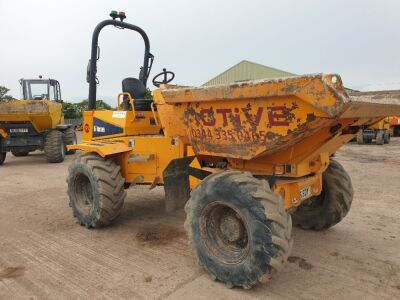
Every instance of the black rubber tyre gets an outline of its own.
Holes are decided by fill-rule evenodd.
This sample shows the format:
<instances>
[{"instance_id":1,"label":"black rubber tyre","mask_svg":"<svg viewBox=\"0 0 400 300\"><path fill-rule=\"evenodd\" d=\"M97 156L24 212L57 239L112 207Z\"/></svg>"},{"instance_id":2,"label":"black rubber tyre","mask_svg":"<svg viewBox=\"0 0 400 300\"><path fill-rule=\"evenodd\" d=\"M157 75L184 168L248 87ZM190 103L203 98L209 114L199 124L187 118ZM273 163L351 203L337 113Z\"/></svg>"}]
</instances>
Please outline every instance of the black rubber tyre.
<instances>
[{"instance_id":1,"label":"black rubber tyre","mask_svg":"<svg viewBox=\"0 0 400 300\"><path fill-rule=\"evenodd\" d=\"M69 168L69 173L67 178L68 188L68 193L74 217L76 217L81 225L85 225L87 228L96 227L102 227L110 224L113 220L117 218L121 212L126 195L124 188L124 179L121 174L119 166L113 161L109 159L100 157L96 154L83 154L76 158Z\"/></svg>"},{"instance_id":2,"label":"black rubber tyre","mask_svg":"<svg viewBox=\"0 0 400 300\"><path fill-rule=\"evenodd\" d=\"M10 152L14 155L12 156L19 157L24 157L29 155L29 151L17 150L16 151L12 151Z\"/></svg>"},{"instance_id":3,"label":"black rubber tyre","mask_svg":"<svg viewBox=\"0 0 400 300\"><path fill-rule=\"evenodd\" d=\"M379 145L383 145L384 143L384 132L383 130L379 130L376 135L376 144Z\"/></svg>"},{"instance_id":4,"label":"black rubber tyre","mask_svg":"<svg viewBox=\"0 0 400 300\"><path fill-rule=\"evenodd\" d=\"M322 230L332 227L341 221L347 214L350 209L353 198L353 190L350 176L348 174L342 166L335 160L331 159L328 167L323 174L323 183L322 192L319 196L313 197L299 206L295 212L292 215L293 224L305 229Z\"/></svg>"},{"instance_id":5,"label":"black rubber tyre","mask_svg":"<svg viewBox=\"0 0 400 300\"><path fill-rule=\"evenodd\" d=\"M358 144L364 144L364 142L363 131L361 130L357 133L356 140Z\"/></svg>"},{"instance_id":6,"label":"black rubber tyre","mask_svg":"<svg viewBox=\"0 0 400 300\"><path fill-rule=\"evenodd\" d=\"M384 133L384 137L383 135L384 140L384 144L389 144L390 142L390 134L389 130L385 130Z\"/></svg>"},{"instance_id":7,"label":"black rubber tyre","mask_svg":"<svg viewBox=\"0 0 400 300\"><path fill-rule=\"evenodd\" d=\"M229 287L237 286L249 289L261 280L268 279L284 265L291 251L292 245L291 232L292 228L291 217L284 209L283 202L279 196L271 191L267 181L254 178L249 172L225 171L207 176L191 193L191 196L185 207L186 215L185 228L189 237L189 242L197 255L199 262L210 275L213 280L218 280L225 283Z\"/></svg>"},{"instance_id":8,"label":"black rubber tyre","mask_svg":"<svg viewBox=\"0 0 400 300\"><path fill-rule=\"evenodd\" d=\"M55 130L51 130L47 133L44 146L44 151L47 161L51 163L59 163L65 160L66 150L63 138L63 134L61 131Z\"/></svg>"},{"instance_id":9,"label":"black rubber tyre","mask_svg":"<svg viewBox=\"0 0 400 300\"><path fill-rule=\"evenodd\" d=\"M77 143L77 138L75 130L71 127L62 132L64 133L64 135L63 137L65 146L78 144ZM67 150L66 154L68 155L76 153L76 150Z\"/></svg>"},{"instance_id":10,"label":"black rubber tyre","mask_svg":"<svg viewBox=\"0 0 400 300\"><path fill-rule=\"evenodd\" d=\"M7 152L0 152L0 164L1 166L4 162L5 161Z\"/></svg>"}]
</instances>

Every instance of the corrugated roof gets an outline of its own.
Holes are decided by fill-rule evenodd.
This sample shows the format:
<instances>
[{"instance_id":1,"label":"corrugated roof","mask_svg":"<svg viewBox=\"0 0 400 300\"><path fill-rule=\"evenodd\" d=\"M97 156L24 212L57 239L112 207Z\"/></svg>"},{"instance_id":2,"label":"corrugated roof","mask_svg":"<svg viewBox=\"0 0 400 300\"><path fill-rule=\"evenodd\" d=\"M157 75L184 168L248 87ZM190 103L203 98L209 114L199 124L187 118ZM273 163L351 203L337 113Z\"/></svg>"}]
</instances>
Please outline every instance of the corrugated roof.
<instances>
[{"instance_id":1,"label":"corrugated roof","mask_svg":"<svg viewBox=\"0 0 400 300\"><path fill-rule=\"evenodd\" d=\"M261 79L266 79L273 78L294 76L295 74L274 68L263 65L245 60L242 61L220 74L203 84L203 86L208 86L220 84L225 84L243 81Z\"/></svg>"}]
</instances>

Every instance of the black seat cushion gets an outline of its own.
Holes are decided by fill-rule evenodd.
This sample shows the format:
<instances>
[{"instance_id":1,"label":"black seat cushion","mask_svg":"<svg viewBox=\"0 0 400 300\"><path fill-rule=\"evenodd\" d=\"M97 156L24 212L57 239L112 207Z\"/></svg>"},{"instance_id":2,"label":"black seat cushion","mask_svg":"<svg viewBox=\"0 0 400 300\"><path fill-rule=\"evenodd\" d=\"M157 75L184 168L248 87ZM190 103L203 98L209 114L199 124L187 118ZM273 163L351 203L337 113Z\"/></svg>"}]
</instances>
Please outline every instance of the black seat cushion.
<instances>
[{"instance_id":1,"label":"black seat cushion","mask_svg":"<svg viewBox=\"0 0 400 300\"><path fill-rule=\"evenodd\" d=\"M130 94L131 96L134 100L135 111L151 111L151 106L152 100L144 99L144 98L146 94L146 88L144 84L138 79L134 78L125 78L122 82L122 88L123 92L131 93ZM127 102L127 99L124 98L124 102ZM129 108L125 109L128 110Z\"/></svg>"},{"instance_id":2,"label":"black seat cushion","mask_svg":"<svg viewBox=\"0 0 400 300\"><path fill-rule=\"evenodd\" d=\"M134 99L143 99L146 93L146 88L144 84L138 79L134 78L125 78L122 82L122 88L123 92L127 92L130 93L131 97Z\"/></svg>"}]
</instances>

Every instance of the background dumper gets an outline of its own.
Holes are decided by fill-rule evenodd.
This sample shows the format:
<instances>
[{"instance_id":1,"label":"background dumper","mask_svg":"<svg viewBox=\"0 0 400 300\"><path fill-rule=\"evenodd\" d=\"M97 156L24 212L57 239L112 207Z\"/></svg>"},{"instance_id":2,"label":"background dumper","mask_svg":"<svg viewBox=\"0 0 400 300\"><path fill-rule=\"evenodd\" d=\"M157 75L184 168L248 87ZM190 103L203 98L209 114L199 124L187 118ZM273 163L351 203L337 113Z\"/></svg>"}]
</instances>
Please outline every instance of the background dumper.
<instances>
[{"instance_id":1,"label":"background dumper","mask_svg":"<svg viewBox=\"0 0 400 300\"><path fill-rule=\"evenodd\" d=\"M62 111L62 105L60 85L58 81L53 79L40 79L21 79L20 82L23 93L23 99L6 102L0 102L0 165L4 163L7 152L11 152L16 157L26 156L31 152L38 150L44 150L47 161L54 163L62 162L67 154L71 154L75 152L74 150L67 151L65 146L76 143L76 135L74 130L70 125L64 124L64 117Z\"/></svg>"}]
</instances>

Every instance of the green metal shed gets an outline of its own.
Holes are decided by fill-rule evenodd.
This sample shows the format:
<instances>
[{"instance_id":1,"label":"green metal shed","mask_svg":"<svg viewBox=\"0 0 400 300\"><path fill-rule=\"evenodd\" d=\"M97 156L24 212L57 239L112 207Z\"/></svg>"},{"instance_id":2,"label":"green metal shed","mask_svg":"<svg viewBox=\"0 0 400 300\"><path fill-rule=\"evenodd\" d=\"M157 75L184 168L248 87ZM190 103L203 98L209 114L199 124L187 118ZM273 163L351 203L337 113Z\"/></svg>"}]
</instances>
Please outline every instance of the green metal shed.
<instances>
[{"instance_id":1,"label":"green metal shed","mask_svg":"<svg viewBox=\"0 0 400 300\"><path fill-rule=\"evenodd\" d=\"M244 81L251 80L263 79L268 78L276 78L294 76L295 74L252 62L246 60L242 60L242 61L210 80L203 84L203 86L208 86L221 84L225 84Z\"/></svg>"}]
</instances>

